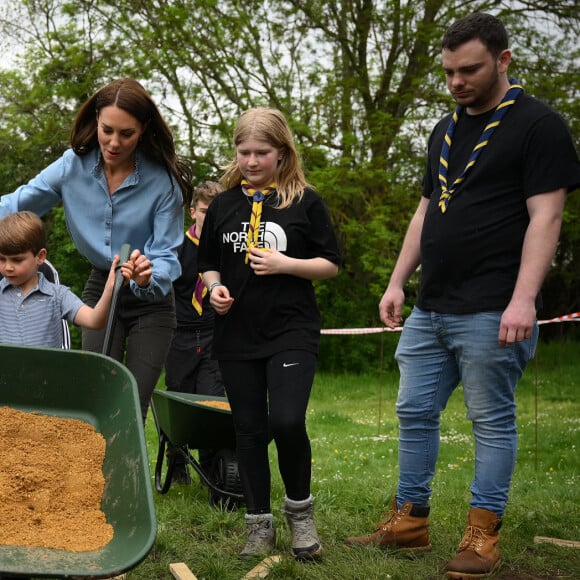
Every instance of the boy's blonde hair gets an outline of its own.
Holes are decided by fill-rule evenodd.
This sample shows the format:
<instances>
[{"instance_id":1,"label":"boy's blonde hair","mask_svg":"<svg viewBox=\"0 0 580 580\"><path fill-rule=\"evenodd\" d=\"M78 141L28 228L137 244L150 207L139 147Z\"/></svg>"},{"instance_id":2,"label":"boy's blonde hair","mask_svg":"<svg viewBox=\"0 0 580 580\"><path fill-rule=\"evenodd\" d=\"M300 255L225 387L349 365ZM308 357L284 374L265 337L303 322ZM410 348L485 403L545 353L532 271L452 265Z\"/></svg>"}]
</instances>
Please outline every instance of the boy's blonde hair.
<instances>
[{"instance_id":1,"label":"boy's blonde hair","mask_svg":"<svg viewBox=\"0 0 580 580\"><path fill-rule=\"evenodd\" d=\"M0 220L0 253L8 256L25 253L30 251L36 256L40 251L46 247L46 236L44 224L38 216L32 212L28 211L20 211L6 216Z\"/></svg>"},{"instance_id":2,"label":"boy's blonde hair","mask_svg":"<svg viewBox=\"0 0 580 580\"><path fill-rule=\"evenodd\" d=\"M194 188L193 197L191 204L192 209L200 201L208 205L210 204L217 194L223 191L223 186L219 182L211 181L205 181Z\"/></svg>"},{"instance_id":3,"label":"boy's blonde hair","mask_svg":"<svg viewBox=\"0 0 580 580\"><path fill-rule=\"evenodd\" d=\"M254 108L246 111L239 117L233 136L233 143L236 148L242 142L251 138L268 143L281 151L282 158L279 162L274 178L277 185L278 208L282 209L289 206L296 200L301 200L306 187L311 187L306 181L292 134L285 116L278 109L264 108ZM240 184L243 177L238 165L236 153L233 160L223 168L225 172L221 179L221 183L228 189Z\"/></svg>"}]
</instances>

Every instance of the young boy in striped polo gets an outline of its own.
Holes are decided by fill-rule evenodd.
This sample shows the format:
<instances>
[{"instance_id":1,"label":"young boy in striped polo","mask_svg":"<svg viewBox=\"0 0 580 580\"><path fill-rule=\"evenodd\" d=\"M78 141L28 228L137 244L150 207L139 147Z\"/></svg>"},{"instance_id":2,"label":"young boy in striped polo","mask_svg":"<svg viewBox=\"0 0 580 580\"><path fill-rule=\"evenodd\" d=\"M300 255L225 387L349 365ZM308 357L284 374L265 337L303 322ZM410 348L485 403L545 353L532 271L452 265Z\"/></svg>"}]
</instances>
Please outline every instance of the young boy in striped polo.
<instances>
[{"instance_id":1,"label":"young boy in striped polo","mask_svg":"<svg viewBox=\"0 0 580 580\"><path fill-rule=\"evenodd\" d=\"M115 272L120 257L115 256L103 295L94 308L88 306L67 287L49 282L38 268L44 263L47 254L45 229L42 221L34 212L20 211L6 216L0 220L0 273L3 277L0 281L0 344L12 344L43 347L61 348L63 336L62 319L82 327L97 329L105 327L112 297ZM126 281L131 278L131 263L127 262L121 268Z\"/></svg>"}]
</instances>

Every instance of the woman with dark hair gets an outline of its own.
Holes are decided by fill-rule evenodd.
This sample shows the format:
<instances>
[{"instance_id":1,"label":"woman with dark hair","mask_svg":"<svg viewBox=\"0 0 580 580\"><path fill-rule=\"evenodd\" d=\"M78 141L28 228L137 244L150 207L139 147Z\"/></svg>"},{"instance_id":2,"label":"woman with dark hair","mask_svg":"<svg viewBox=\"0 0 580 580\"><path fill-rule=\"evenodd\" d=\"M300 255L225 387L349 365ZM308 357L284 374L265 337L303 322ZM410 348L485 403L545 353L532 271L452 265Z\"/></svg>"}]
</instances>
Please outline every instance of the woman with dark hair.
<instances>
[{"instance_id":1,"label":"woman with dark hair","mask_svg":"<svg viewBox=\"0 0 580 580\"><path fill-rule=\"evenodd\" d=\"M113 259L125 242L131 246L134 274L130 284L122 289L110 356L125 363L138 383L142 415L146 417L151 394L160 375L176 324L171 283L180 276L181 269L176 252L184 237L183 207L190 204L192 192L190 168L177 156L172 135L151 97L137 81L126 78L113 81L99 90L85 102L77 114L71 133L71 148L29 182L0 199L0 216L27 209L41 216L62 201L69 232L79 252L89 260L93 267L83 293L84 302L93 306L101 295ZM102 352L105 331L83 330L82 345L85 350Z\"/></svg>"}]
</instances>

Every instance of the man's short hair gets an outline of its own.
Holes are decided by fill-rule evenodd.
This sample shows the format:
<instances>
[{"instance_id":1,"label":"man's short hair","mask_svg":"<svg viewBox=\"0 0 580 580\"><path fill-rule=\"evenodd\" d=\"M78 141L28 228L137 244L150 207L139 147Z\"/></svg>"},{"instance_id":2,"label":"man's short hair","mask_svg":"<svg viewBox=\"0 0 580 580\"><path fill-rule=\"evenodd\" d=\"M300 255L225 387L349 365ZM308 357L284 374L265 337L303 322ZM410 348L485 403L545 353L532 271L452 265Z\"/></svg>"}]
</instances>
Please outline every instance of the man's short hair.
<instances>
[{"instance_id":1,"label":"man's short hair","mask_svg":"<svg viewBox=\"0 0 580 580\"><path fill-rule=\"evenodd\" d=\"M442 44L442 49L447 49L453 51L470 40L479 39L495 59L504 50L508 48L508 34L502 22L497 18L489 14L483 13L474 13L458 20L450 26L443 37Z\"/></svg>"}]
</instances>

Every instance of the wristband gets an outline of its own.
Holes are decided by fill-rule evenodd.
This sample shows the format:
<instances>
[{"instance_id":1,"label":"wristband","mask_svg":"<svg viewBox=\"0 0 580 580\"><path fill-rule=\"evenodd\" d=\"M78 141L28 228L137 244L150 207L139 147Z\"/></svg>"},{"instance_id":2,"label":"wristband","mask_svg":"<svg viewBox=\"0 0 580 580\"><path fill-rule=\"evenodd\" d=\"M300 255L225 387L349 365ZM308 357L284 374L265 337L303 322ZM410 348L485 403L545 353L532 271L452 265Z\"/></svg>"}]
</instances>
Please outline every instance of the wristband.
<instances>
[{"instance_id":1,"label":"wristband","mask_svg":"<svg viewBox=\"0 0 580 580\"><path fill-rule=\"evenodd\" d=\"M224 285L220 282L213 282L209 287L208 292L210 296L214 288L218 286L222 286Z\"/></svg>"}]
</instances>

